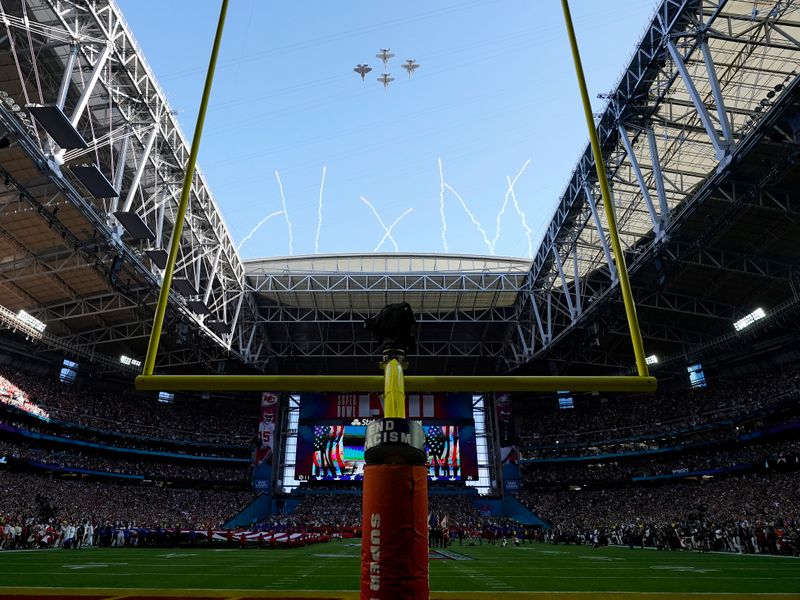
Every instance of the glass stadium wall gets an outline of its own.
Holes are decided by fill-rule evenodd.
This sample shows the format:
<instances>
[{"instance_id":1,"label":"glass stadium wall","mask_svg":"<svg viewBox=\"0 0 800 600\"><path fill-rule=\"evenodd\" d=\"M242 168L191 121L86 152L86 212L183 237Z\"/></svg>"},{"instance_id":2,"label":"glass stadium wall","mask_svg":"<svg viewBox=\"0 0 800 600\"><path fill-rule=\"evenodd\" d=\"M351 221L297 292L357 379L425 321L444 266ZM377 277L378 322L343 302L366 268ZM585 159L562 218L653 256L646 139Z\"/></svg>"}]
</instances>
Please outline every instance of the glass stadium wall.
<instances>
[{"instance_id":1,"label":"glass stadium wall","mask_svg":"<svg viewBox=\"0 0 800 600\"><path fill-rule=\"evenodd\" d=\"M468 486L475 487L481 495L488 495L496 492L500 487L497 482L495 453L492 422L491 416L492 406L488 395L473 395L472 401L478 464L478 481L467 482Z\"/></svg>"},{"instance_id":2,"label":"glass stadium wall","mask_svg":"<svg viewBox=\"0 0 800 600\"><path fill-rule=\"evenodd\" d=\"M286 398L282 414L280 434L279 459L275 488L277 492L290 492L299 486L300 482L295 479L295 470L297 443L297 436L300 408L300 395L292 394Z\"/></svg>"}]
</instances>

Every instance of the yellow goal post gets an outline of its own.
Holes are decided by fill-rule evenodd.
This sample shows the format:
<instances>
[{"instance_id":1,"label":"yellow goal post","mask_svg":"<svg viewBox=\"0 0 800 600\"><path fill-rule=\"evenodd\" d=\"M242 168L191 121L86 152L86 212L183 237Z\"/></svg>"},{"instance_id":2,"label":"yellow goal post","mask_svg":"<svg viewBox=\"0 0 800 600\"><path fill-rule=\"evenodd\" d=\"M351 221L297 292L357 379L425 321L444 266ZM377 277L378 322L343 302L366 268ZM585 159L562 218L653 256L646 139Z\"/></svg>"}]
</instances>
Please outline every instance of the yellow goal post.
<instances>
[{"instance_id":1,"label":"yellow goal post","mask_svg":"<svg viewBox=\"0 0 800 600\"><path fill-rule=\"evenodd\" d=\"M186 211L229 0L222 0L222 4L185 175L178 209L142 374L136 378L136 389L164 391L259 391L314 392L384 392L392 401L387 404L386 417L404 417L404 406L402 400L405 392L554 392L560 390L579 392L595 391L618 392L654 392L658 383L649 373L624 255L621 247L610 190L598 137L594 122L578 46L567 0L561 1L602 197L615 264L634 351L637 374L628 376L404 376L401 364L393 358L384 365L384 375L367 376L347 375L158 375L153 373Z\"/></svg>"}]
</instances>

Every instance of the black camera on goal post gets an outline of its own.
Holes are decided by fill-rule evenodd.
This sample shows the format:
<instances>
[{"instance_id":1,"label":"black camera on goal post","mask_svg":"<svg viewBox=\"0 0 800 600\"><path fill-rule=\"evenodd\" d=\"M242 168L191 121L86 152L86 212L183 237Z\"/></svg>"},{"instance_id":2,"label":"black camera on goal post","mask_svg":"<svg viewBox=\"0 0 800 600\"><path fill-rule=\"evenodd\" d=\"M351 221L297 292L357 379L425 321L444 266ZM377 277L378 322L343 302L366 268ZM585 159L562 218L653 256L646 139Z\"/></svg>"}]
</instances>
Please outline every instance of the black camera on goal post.
<instances>
[{"instance_id":1,"label":"black camera on goal post","mask_svg":"<svg viewBox=\"0 0 800 600\"><path fill-rule=\"evenodd\" d=\"M406 302L387 304L375 317L369 317L364 320L364 327L371 332L384 344L386 349L396 351L404 355L413 351L416 346L416 339L414 331L416 324L416 319L410 304Z\"/></svg>"},{"instance_id":2,"label":"black camera on goal post","mask_svg":"<svg viewBox=\"0 0 800 600\"><path fill-rule=\"evenodd\" d=\"M424 449L425 435L420 424L405 418L381 418L367 425L364 454L367 464L399 464L424 465L426 460ZM414 332L416 320L413 310L407 302L388 304L376 315L365 319L364 326L382 342L384 350L382 367L394 358L403 364L406 355L416 347L416 340Z\"/></svg>"}]
</instances>

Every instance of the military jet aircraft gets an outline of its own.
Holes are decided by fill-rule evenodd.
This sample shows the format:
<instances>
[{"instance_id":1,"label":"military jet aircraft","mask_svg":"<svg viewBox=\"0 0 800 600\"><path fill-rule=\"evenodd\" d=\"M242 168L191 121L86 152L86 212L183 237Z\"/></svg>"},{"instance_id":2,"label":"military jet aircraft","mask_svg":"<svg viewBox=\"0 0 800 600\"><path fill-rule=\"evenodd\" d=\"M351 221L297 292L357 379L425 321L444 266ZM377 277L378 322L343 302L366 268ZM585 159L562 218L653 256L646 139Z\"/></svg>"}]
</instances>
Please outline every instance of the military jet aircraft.
<instances>
[{"instance_id":1,"label":"military jet aircraft","mask_svg":"<svg viewBox=\"0 0 800 600\"><path fill-rule=\"evenodd\" d=\"M385 73L376 79L383 84L385 90L388 89L389 84L394 80L393 76L392 78L389 73Z\"/></svg>"},{"instance_id":2,"label":"military jet aircraft","mask_svg":"<svg viewBox=\"0 0 800 600\"><path fill-rule=\"evenodd\" d=\"M416 59L407 59L402 66L408 73L410 79L414 71L421 66L416 62Z\"/></svg>"},{"instance_id":3,"label":"military jet aircraft","mask_svg":"<svg viewBox=\"0 0 800 600\"><path fill-rule=\"evenodd\" d=\"M353 70L360 75L364 82L366 75L373 69L366 64L358 64Z\"/></svg>"},{"instance_id":4,"label":"military jet aircraft","mask_svg":"<svg viewBox=\"0 0 800 600\"><path fill-rule=\"evenodd\" d=\"M388 65L388 61L396 55L390 51L387 47L386 49L380 49L379 53L375 56L383 62L385 69Z\"/></svg>"}]
</instances>

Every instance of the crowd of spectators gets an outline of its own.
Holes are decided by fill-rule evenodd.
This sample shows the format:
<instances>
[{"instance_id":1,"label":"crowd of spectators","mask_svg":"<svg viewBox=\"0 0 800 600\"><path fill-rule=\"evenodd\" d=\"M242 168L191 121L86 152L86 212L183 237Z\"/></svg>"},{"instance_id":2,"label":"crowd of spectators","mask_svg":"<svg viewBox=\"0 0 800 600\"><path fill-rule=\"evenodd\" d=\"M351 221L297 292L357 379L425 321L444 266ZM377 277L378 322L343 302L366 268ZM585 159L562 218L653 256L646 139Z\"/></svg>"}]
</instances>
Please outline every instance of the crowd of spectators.
<instances>
[{"instance_id":1,"label":"crowd of spectators","mask_svg":"<svg viewBox=\"0 0 800 600\"><path fill-rule=\"evenodd\" d=\"M19 414L9 413L4 414L0 405L0 425L4 425L30 433L46 435L69 440L78 440L104 446L109 446L157 452L167 452L197 456L208 456L238 458L248 458L253 448L246 446L223 446L195 445L188 441L178 442L174 440L160 440L150 437L121 436L113 432L97 430L80 426L64 425L52 423L24 422Z\"/></svg>"},{"instance_id":2,"label":"crowd of spectators","mask_svg":"<svg viewBox=\"0 0 800 600\"><path fill-rule=\"evenodd\" d=\"M759 469L767 463L779 465L783 463L797 465L800 460L800 439L790 439L750 445L714 446L700 450L665 455L661 458L645 455L624 460L617 459L592 462L533 463L522 466L522 474L526 485L539 487L556 484L622 481L629 481L634 477L648 477L720 469L742 468Z\"/></svg>"},{"instance_id":3,"label":"crowd of spectators","mask_svg":"<svg viewBox=\"0 0 800 600\"><path fill-rule=\"evenodd\" d=\"M546 536L548 541L607 543L675 549L717 550L742 552L797 553L800 549L797 542L800 531L800 475L797 471L783 474L753 474L651 486L628 487L615 489L554 491L544 493L524 492L517 497L538 516L554 527Z\"/></svg>"},{"instance_id":4,"label":"crowd of spectators","mask_svg":"<svg viewBox=\"0 0 800 600\"><path fill-rule=\"evenodd\" d=\"M0 472L0 520L3 530L3 547L7 549L40 545L41 537L49 528L53 537L49 538L45 545L50 546L64 541L65 526L75 529L91 524L96 528L111 526L117 529L142 528L194 528L202 531L221 527L224 522L238 513L252 501L254 496L252 492L237 492L203 489L186 490L155 486L119 485L102 482L55 479L4 470ZM7 526L15 529L12 541L5 538ZM16 527L27 528L28 536L16 536ZM39 539L28 539L35 528L40 534Z\"/></svg>"},{"instance_id":5,"label":"crowd of spectators","mask_svg":"<svg viewBox=\"0 0 800 600\"><path fill-rule=\"evenodd\" d=\"M637 397L623 396L616 398L575 398L574 409L562 410L555 401L546 404L542 402L525 403L525 414L517 418L517 427L522 447L531 447L578 442L591 442L674 430L711 423L741 415L757 413L777 403L800 395L800 365L782 370L742 379L717 380L711 387L673 392L663 392Z\"/></svg>"},{"instance_id":6,"label":"crowd of spectators","mask_svg":"<svg viewBox=\"0 0 800 600\"><path fill-rule=\"evenodd\" d=\"M249 479L249 463L244 463L233 466L203 465L192 465L181 462L168 463L130 460L119 458L111 458L97 454L61 449L39 448L0 440L0 456L16 458L23 461L30 461L63 467L124 474L141 475L148 479L166 480L189 479L207 482L225 482L245 485Z\"/></svg>"},{"instance_id":7,"label":"crowd of spectators","mask_svg":"<svg viewBox=\"0 0 800 600\"><path fill-rule=\"evenodd\" d=\"M350 530L361 530L361 503L362 499L360 494L317 494L305 495L290 513L282 515L275 515L271 521L273 527L284 528L288 527L294 530L303 530L307 528L318 530L327 529L331 531Z\"/></svg>"},{"instance_id":8,"label":"crowd of spectators","mask_svg":"<svg viewBox=\"0 0 800 600\"><path fill-rule=\"evenodd\" d=\"M0 402L42 418L50 418L94 428L171 440L248 444L252 442L257 430L257 403L253 401L226 399L223 403L212 399L175 399L173 403L160 402L157 398L134 393L105 392L77 383L64 384L56 378L37 377L0 367Z\"/></svg>"},{"instance_id":9,"label":"crowd of spectators","mask_svg":"<svg viewBox=\"0 0 800 600\"><path fill-rule=\"evenodd\" d=\"M327 493L312 492L304 494L293 509L280 514L273 515L262 525L269 529L292 531L322 530L327 531L360 530L362 521L362 497L360 493ZM486 523L486 518L480 515L470 497L462 494L429 495L429 506L428 522L432 529L446 529L451 532L459 528L470 531L482 529Z\"/></svg>"}]
</instances>

